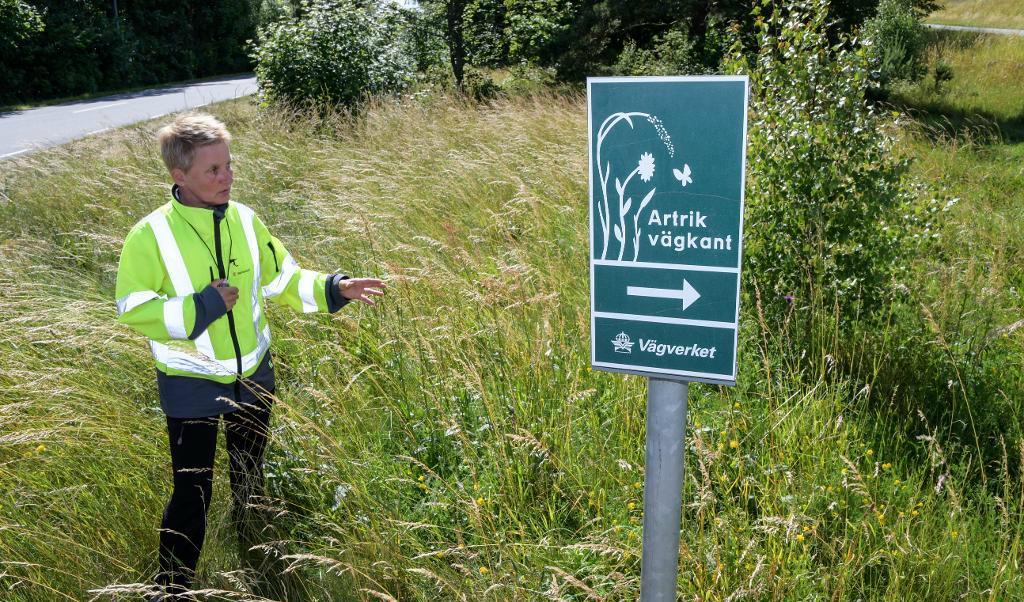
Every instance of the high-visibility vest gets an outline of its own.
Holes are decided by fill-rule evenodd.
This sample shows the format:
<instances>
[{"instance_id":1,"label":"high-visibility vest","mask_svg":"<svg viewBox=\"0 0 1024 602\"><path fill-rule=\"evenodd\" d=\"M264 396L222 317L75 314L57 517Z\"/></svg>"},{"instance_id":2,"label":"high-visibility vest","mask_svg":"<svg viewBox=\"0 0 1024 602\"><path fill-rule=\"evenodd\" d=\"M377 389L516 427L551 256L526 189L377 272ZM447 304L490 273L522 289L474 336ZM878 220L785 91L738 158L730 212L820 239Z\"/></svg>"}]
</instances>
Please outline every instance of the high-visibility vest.
<instances>
[{"instance_id":1,"label":"high-visibility vest","mask_svg":"<svg viewBox=\"0 0 1024 602\"><path fill-rule=\"evenodd\" d=\"M225 383L254 374L270 345L271 333L265 310L265 298L303 312L327 311L326 284L329 275L301 269L285 248L248 206L231 201L219 223L219 239L214 227L214 212L210 209L189 207L174 199L142 219L127 235L119 262L115 294L119 321L150 338L150 347L158 369L168 375L199 377ZM230 285L239 288L239 297L231 312L213 321L205 331L188 339L195 325L196 309L193 295L219 277L222 268Z\"/></svg>"}]
</instances>

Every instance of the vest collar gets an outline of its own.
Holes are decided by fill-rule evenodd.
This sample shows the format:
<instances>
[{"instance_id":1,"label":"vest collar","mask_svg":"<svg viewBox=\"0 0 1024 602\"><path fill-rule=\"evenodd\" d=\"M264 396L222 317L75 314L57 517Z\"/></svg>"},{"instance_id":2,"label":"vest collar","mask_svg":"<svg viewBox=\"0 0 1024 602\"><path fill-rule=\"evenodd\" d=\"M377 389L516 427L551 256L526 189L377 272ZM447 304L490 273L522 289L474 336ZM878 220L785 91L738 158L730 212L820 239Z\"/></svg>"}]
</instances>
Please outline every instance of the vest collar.
<instances>
[{"instance_id":1,"label":"vest collar","mask_svg":"<svg viewBox=\"0 0 1024 602\"><path fill-rule=\"evenodd\" d=\"M217 206L212 209L200 207L194 207L183 204L180 199L180 188L177 184L173 184L171 190L172 200L171 202L173 210L185 219L199 232L205 235L212 236L213 232L213 219L214 217L219 221L223 219L229 207L230 202Z\"/></svg>"}]
</instances>

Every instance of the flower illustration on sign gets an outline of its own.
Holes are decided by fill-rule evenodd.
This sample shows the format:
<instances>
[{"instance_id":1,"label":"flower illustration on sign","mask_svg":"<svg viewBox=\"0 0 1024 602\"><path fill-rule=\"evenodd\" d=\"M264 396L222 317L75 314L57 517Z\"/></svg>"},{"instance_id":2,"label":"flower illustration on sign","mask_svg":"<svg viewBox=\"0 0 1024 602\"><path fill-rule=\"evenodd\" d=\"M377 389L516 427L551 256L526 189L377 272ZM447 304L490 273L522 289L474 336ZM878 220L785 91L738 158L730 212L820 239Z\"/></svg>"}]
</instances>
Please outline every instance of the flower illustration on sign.
<instances>
[{"instance_id":1,"label":"flower illustration on sign","mask_svg":"<svg viewBox=\"0 0 1024 602\"><path fill-rule=\"evenodd\" d=\"M648 152L642 154L638 163L638 171L642 181L648 183L653 176L655 168L655 163L653 155Z\"/></svg>"},{"instance_id":2,"label":"flower illustration on sign","mask_svg":"<svg viewBox=\"0 0 1024 602\"><path fill-rule=\"evenodd\" d=\"M607 259L611 233L619 243L617 259L621 261L631 240L634 254L631 261L637 261L640 247L641 228L640 221L641 214L654 197L657 188L651 188L642 199L632 216L633 233L628 242L626 232L627 218L634 207L633 196L627 196L628 188L631 180L638 175L643 183L651 182L656 170L654 154L650 152L642 152L634 169L622 180L618 177L614 178L615 191L618 198L617 208L618 223L612 223L612 207L609 201L608 183L611 177L611 163L602 160L602 147L607 136L618 123L624 122L634 129L634 118L643 118L652 126L671 157L674 157L675 148L669 135L658 117L643 112L618 112L607 117L598 129L596 155L598 172L603 200L597 203L598 215L602 229L602 242L601 259ZM684 164L685 178L691 182L689 166ZM680 170L673 170L679 180Z\"/></svg>"}]
</instances>

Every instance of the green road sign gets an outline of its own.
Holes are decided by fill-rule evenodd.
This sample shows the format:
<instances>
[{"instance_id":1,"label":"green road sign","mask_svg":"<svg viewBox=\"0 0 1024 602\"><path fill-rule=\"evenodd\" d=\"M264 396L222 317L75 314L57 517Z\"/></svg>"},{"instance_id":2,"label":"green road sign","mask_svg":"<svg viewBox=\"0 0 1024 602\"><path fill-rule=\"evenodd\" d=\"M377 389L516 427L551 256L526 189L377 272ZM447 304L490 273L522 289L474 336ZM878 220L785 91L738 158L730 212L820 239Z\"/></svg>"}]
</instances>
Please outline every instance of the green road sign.
<instances>
[{"instance_id":1,"label":"green road sign","mask_svg":"<svg viewBox=\"0 0 1024 602\"><path fill-rule=\"evenodd\" d=\"M593 368L682 380L734 384L736 377L736 349L739 303L748 80L745 76L588 78L588 103L590 168L591 316L591 359Z\"/></svg>"}]
</instances>

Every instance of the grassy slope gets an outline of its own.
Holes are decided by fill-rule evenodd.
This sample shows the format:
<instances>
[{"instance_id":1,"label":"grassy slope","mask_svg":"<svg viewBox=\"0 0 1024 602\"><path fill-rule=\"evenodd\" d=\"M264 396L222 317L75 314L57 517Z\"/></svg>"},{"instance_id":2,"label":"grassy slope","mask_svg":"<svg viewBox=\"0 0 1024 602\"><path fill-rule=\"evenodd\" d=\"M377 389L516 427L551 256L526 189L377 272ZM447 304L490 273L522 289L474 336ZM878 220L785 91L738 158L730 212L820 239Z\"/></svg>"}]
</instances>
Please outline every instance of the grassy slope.
<instances>
[{"instance_id":1,"label":"grassy slope","mask_svg":"<svg viewBox=\"0 0 1024 602\"><path fill-rule=\"evenodd\" d=\"M970 295L974 301L986 306L994 322L990 327L1005 326L1019 319L1024 274L1021 270L1024 252L1024 122L1024 38L938 32L932 34L927 59L930 71L939 60L952 66L954 78L936 91L933 79L900 89L894 100L916 117L915 133L906 139L907 150L916 156L915 172L938 193L961 200L952 212L952 223L944 233L947 238L934 264L923 268L937 277L929 281L937 294Z\"/></svg>"},{"instance_id":2,"label":"grassy slope","mask_svg":"<svg viewBox=\"0 0 1024 602\"><path fill-rule=\"evenodd\" d=\"M268 470L281 547L295 563L290 599L525 600L637 599L639 571L644 417L642 379L591 372L587 367L585 104L579 99L536 97L481 107L441 100L374 107L358 124L332 118L315 129L232 101L212 108L235 133L236 197L251 204L305 266L388 276L392 293L380 309L348 308L340 317L302 316L272 309L280 395ZM141 338L116 325L111 295L120 241L130 225L166 199L166 181L147 124L6 163L0 179L0 584L10 600L81 599L89 589L145 580L154 568L155 527L169 486L165 441L148 354ZM688 599L905 599L1005 598L1024 595L1016 560L1021 553L1020 488L997 491L1009 506L961 477L972 459L946 455L942 440L900 440L899 430L867 413L866 383L832 379L804 384L750 303L745 309L738 388L692 387L680 587ZM201 568L203 586L225 590L245 588L227 524L224 467L216 483L211 532ZM975 227L967 209L956 219L966 231Z\"/></svg>"},{"instance_id":3,"label":"grassy slope","mask_svg":"<svg viewBox=\"0 0 1024 602\"><path fill-rule=\"evenodd\" d=\"M1019 0L940 0L941 9L927 17L928 22L940 24L975 26L984 27L1024 29L1024 7Z\"/></svg>"}]
</instances>

